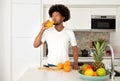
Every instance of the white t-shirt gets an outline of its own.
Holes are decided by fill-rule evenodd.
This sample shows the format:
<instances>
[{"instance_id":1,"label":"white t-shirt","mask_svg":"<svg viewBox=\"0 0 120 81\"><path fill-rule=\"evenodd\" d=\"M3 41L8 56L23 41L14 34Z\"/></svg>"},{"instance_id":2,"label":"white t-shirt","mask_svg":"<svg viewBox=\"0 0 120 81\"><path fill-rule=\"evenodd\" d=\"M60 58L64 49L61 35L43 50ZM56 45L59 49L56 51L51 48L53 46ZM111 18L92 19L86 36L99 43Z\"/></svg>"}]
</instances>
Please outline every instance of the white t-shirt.
<instances>
[{"instance_id":1,"label":"white t-shirt","mask_svg":"<svg viewBox=\"0 0 120 81\"><path fill-rule=\"evenodd\" d=\"M41 39L43 43L46 41L48 46L48 55L47 58L48 56L47 62L50 64L52 64L56 65L60 62L64 63L65 61L69 60L68 51L68 47L70 42L71 46L76 46L77 45L76 41L75 36L72 30L65 28L61 31L60 32L55 29L55 27L52 27L52 28L45 30L45 32L43 34L42 39Z\"/></svg>"}]
</instances>

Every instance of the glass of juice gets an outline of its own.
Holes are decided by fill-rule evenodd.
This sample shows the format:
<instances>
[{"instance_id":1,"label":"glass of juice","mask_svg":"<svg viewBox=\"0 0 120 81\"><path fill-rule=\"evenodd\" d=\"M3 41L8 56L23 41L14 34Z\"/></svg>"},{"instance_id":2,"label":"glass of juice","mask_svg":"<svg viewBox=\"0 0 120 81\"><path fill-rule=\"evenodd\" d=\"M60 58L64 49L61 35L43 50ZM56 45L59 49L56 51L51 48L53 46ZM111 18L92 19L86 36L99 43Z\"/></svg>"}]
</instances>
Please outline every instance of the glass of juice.
<instances>
[{"instance_id":1,"label":"glass of juice","mask_svg":"<svg viewBox=\"0 0 120 81\"><path fill-rule=\"evenodd\" d=\"M49 19L48 20L46 24L46 27L49 28L53 27L54 23L54 22L51 18Z\"/></svg>"}]
</instances>

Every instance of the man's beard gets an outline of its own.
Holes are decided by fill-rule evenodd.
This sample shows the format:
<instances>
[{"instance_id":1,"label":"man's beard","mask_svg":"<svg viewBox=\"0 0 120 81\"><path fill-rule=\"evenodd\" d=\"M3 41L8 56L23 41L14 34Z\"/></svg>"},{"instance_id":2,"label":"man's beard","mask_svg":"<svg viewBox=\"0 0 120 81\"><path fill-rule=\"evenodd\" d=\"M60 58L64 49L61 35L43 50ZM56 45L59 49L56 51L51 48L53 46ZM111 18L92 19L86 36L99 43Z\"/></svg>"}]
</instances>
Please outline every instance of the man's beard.
<instances>
[{"instance_id":1,"label":"man's beard","mask_svg":"<svg viewBox=\"0 0 120 81\"><path fill-rule=\"evenodd\" d=\"M55 26L58 25L62 24L61 23L61 22L57 23L54 23Z\"/></svg>"},{"instance_id":2,"label":"man's beard","mask_svg":"<svg viewBox=\"0 0 120 81\"><path fill-rule=\"evenodd\" d=\"M54 23L54 25L59 25L59 23Z\"/></svg>"}]
</instances>

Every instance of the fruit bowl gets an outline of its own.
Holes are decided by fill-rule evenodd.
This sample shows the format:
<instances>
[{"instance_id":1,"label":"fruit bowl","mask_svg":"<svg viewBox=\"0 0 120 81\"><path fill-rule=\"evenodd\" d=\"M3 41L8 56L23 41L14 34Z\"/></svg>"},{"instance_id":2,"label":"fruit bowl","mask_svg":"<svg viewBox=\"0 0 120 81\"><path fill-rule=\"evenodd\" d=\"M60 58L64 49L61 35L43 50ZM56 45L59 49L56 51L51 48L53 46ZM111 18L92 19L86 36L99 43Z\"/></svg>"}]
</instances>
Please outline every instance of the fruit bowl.
<instances>
[{"instance_id":1,"label":"fruit bowl","mask_svg":"<svg viewBox=\"0 0 120 81\"><path fill-rule=\"evenodd\" d=\"M78 71L78 76L80 76L83 80L88 81L104 81L109 78L110 72L109 71L105 71L108 73L104 76L87 76L81 73L81 71Z\"/></svg>"}]
</instances>

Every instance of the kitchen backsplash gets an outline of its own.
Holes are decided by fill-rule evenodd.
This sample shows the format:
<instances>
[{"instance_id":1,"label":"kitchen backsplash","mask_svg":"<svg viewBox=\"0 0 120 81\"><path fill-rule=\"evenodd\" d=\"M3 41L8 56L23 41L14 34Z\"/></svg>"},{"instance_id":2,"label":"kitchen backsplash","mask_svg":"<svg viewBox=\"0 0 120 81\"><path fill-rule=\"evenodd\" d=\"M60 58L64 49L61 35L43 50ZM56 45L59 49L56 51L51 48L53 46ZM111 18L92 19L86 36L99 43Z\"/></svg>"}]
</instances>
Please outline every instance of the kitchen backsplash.
<instances>
[{"instance_id":1,"label":"kitchen backsplash","mask_svg":"<svg viewBox=\"0 0 120 81\"><path fill-rule=\"evenodd\" d=\"M99 39L105 39L109 44L110 37L110 33L108 32L96 32L86 31L82 32L84 31L75 31L75 33L74 31L77 42L78 47L79 55L81 55L81 50L85 49L89 51L90 47L90 43L91 41L95 41ZM46 56L46 45L45 43L43 48L44 52L43 50L44 56ZM69 48L69 54L72 55L73 55L73 51L70 45Z\"/></svg>"},{"instance_id":2,"label":"kitchen backsplash","mask_svg":"<svg viewBox=\"0 0 120 81\"><path fill-rule=\"evenodd\" d=\"M110 37L110 33L108 32L96 32L84 31L86 32L81 31L77 31L73 33L75 33L75 35L77 42L78 47L79 55L81 54L81 50L86 49L89 53L90 47L90 42L95 41L99 39L105 39L109 44ZM73 54L72 49L73 48L69 47L69 54Z\"/></svg>"}]
</instances>

